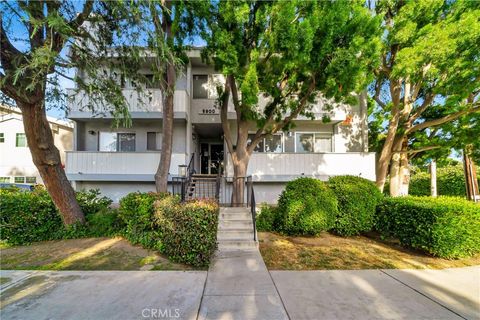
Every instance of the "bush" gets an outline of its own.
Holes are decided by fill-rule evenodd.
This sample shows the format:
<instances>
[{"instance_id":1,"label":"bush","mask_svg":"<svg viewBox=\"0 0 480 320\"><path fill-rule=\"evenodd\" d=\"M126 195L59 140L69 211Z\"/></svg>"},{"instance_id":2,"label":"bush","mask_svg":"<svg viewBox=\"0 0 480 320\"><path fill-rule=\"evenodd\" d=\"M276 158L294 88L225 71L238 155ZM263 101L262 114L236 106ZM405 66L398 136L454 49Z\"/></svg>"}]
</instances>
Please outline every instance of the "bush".
<instances>
[{"instance_id":1,"label":"bush","mask_svg":"<svg viewBox=\"0 0 480 320\"><path fill-rule=\"evenodd\" d=\"M199 200L180 204L177 197L170 196L157 201L155 204L156 211L155 220L161 230L162 236L162 251L173 261L184 263L198 267L208 266L210 259L216 248L216 242L219 208L216 202L205 200Z\"/></svg>"},{"instance_id":2,"label":"bush","mask_svg":"<svg viewBox=\"0 0 480 320\"><path fill-rule=\"evenodd\" d=\"M360 177L359 176L338 176L330 178L328 184L335 194L338 201L338 209L334 224L333 231L342 236L351 236L370 231L374 225L376 207L380 202L383 196L374 183L366 179Z\"/></svg>"},{"instance_id":3,"label":"bush","mask_svg":"<svg viewBox=\"0 0 480 320\"><path fill-rule=\"evenodd\" d=\"M262 205L261 203L260 211L257 215L256 222L256 227L258 231L274 231L277 229L278 221L278 212L277 214L278 209L265 203L263 203Z\"/></svg>"},{"instance_id":4,"label":"bush","mask_svg":"<svg viewBox=\"0 0 480 320\"><path fill-rule=\"evenodd\" d=\"M9 244L16 245L27 244L36 241L52 240L58 238L64 229L62 220L50 197L46 191L41 189L37 189L32 192L23 191L15 187L10 189L0 189L0 238Z\"/></svg>"},{"instance_id":5,"label":"bush","mask_svg":"<svg viewBox=\"0 0 480 320\"><path fill-rule=\"evenodd\" d=\"M85 218L87 219L88 233L91 236L113 236L117 235L121 233L125 226L125 224L121 218L120 220L119 211L114 209L104 209L89 215Z\"/></svg>"},{"instance_id":6,"label":"bush","mask_svg":"<svg viewBox=\"0 0 480 320\"><path fill-rule=\"evenodd\" d=\"M385 198L382 204L377 207L377 214L376 229L384 236L397 238L403 245L423 250L433 255L445 258L458 258L470 256L480 251L480 206L463 199L451 197L440 197L436 198L424 197L404 197L402 198Z\"/></svg>"},{"instance_id":7,"label":"bush","mask_svg":"<svg viewBox=\"0 0 480 320\"><path fill-rule=\"evenodd\" d=\"M100 222L99 216L94 211L98 209L106 215L113 215L106 210L112 201L105 197L101 197L98 190L86 191L77 193L77 199L86 215L87 225L73 225L65 227L60 215L47 191L42 187L36 187L33 192L29 192L16 188L0 189L0 239L12 245L17 245L26 244L37 241L42 241L58 239L76 238L94 235L102 236L109 235L100 233L101 228L105 228L110 229L115 228L115 223L107 228L106 221L102 222L103 226L99 228L95 224Z\"/></svg>"},{"instance_id":8,"label":"bush","mask_svg":"<svg viewBox=\"0 0 480 320\"><path fill-rule=\"evenodd\" d=\"M76 193L76 197L79 204L85 216L96 213L100 211L104 211L111 205L112 201L109 197L101 196L99 189L93 189L89 190L83 190Z\"/></svg>"},{"instance_id":9,"label":"bush","mask_svg":"<svg viewBox=\"0 0 480 320\"><path fill-rule=\"evenodd\" d=\"M145 247L159 249L161 248L160 232L154 223L154 202L157 200L162 199L168 196L168 194L155 193L151 192L147 193L135 192L129 194L120 200L119 215L126 227L123 234L128 240L134 244L140 244Z\"/></svg>"},{"instance_id":10,"label":"bush","mask_svg":"<svg viewBox=\"0 0 480 320\"><path fill-rule=\"evenodd\" d=\"M327 184L319 180L311 178L301 178L288 182L285 189L280 196L278 204L278 231L282 232L289 235L316 235L323 231L329 230L333 225L334 219L337 214L337 201L334 193L328 188Z\"/></svg>"}]
</instances>

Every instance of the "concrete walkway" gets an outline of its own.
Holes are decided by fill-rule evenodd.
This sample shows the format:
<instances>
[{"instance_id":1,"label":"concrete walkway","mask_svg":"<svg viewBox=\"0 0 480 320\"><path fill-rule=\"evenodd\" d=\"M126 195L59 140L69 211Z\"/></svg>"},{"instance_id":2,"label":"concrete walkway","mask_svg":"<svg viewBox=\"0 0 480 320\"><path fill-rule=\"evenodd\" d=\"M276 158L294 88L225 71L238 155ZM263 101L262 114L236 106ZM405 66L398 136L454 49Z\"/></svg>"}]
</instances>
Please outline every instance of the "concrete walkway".
<instances>
[{"instance_id":1,"label":"concrete walkway","mask_svg":"<svg viewBox=\"0 0 480 320\"><path fill-rule=\"evenodd\" d=\"M209 270L205 289L200 309L199 319L204 320L223 319L227 320L234 319L244 320L253 319L264 320L276 319L280 320L288 318L282 302L270 275L257 248L239 251L218 251L213 263Z\"/></svg>"},{"instance_id":2,"label":"concrete walkway","mask_svg":"<svg viewBox=\"0 0 480 320\"><path fill-rule=\"evenodd\" d=\"M0 293L1 303L0 316L1 320L18 319L177 319L223 319L227 320L272 319L328 319L480 319L480 266L440 270L369 270L347 271L275 271L267 272L257 251L220 253L206 276L208 272L146 271L62 271L58 272L40 271L0 271L2 281L9 280L1 285Z\"/></svg>"}]
</instances>

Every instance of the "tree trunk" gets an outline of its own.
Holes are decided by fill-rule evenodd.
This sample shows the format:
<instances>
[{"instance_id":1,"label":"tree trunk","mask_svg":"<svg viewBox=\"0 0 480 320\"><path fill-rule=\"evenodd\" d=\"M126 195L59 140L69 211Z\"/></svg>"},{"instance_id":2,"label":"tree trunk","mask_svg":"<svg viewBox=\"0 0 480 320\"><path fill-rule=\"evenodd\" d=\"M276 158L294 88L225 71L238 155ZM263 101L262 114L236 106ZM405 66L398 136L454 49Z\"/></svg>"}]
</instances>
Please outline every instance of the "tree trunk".
<instances>
[{"instance_id":1,"label":"tree trunk","mask_svg":"<svg viewBox=\"0 0 480 320\"><path fill-rule=\"evenodd\" d=\"M235 156L232 157L233 166L234 174L232 186L232 206L236 207L243 206L244 202L244 194L246 178L247 169L249 160L249 156L244 156L239 159L237 152L235 152Z\"/></svg>"},{"instance_id":2,"label":"tree trunk","mask_svg":"<svg viewBox=\"0 0 480 320\"><path fill-rule=\"evenodd\" d=\"M408 139L404 136L397 136L394 140L392 147L394 151L391 159L390 170L390 195L393 197L408 195L409 175L409 168L407 148L408 148Z\"/></svg>"},{"instance_id":3,"label":"tree trunk","mask_svg":"<svg viewBox=\"0 0 480 320\"><path fill-rule=\"evenodd\" d=\"M384 145L383 146L379 157L377 161L376 170L376 184L382 193L383 192L390 162L392 158L392 150L398 125L398 118L399 116L397 112L393 117L389 123L389 127Z\"/></svg>"},{"instance_id":4,"label":"tree trunk","mask_svg":"<svg viewBox=\"0 0 480 320\"><path fill-rule=\"evenodd\" d=\"M46 117L44 105L30 105L17 101L17 105L21 108L22 112L25 132L32 159L40 174L47 190L60 213L65 225L70 225L76 223L85 223L85 218L76 199L74 190L67 178L61 162L60 154L54 143L53 135Z\"/></svg>"},{"instance_id":5,"label":"tree trunk","mask_svg":"<svg viewBox=\"0 0 480 320\"><path fill-rule=\"evenodd\" d=\"M468 200L476 201L479 194L478 180L477 180L475 164L468 155L468 151L464 149L464 168L466 187L466 195Z\"/></svg>"},{"instance_id":6,"label":"tree trunk","mask_svg":"<svg viewBox=\"0 0 480 320\"><path fill-rule=\"evenodd\" d=\"M167 192L168 184L168 177L170 168L172 151L173 135L173 116L174 98L173 94L164 93L166 94L163 105L163 110L162 145L160 161L156 172L155 177L156 188L157 192Z\"/></svg>"}]
</instances>

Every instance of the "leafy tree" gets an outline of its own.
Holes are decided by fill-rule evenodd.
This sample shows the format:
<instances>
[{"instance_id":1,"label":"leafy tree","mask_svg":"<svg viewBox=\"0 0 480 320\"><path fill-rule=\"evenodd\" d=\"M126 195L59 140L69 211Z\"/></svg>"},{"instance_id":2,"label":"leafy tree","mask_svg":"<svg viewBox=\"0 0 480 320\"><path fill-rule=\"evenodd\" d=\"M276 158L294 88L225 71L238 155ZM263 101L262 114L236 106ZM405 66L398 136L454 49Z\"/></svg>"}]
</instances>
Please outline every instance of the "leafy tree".
<instances>
[{"instance_id":1,"label":"leafy tree","mask_svg":"<svg viewBox=\"0 0 480 320\"><path fill-rule=\"evenodd\" d=\"M478 2L433 0L421 2L413 1L381 1L376 4L376 12L383 20L383 44L381 64L375 72L375 80L370 91L371 97L376 102L371 118L371 128L378 140L373 142L381 145L377 168L377 185L382 191L390 169L390 194L394 196L408 193L409 160L412 154L437 149L442 135L448 132L440 126L453 122L464 121L466 115L480 112L479 98L469 99L471 95L479 90L480 60L480 6ZM467 127L468 136L474 133Z\"/></svg>"},{"instance_id":2,"label":"leafy tree","mask_svg":"<svg viewBox=\"0 0 480 320\"><path fill-rule=\"evenodd\" d=\"M70 68L81 67L92 81L88 88L93 97L103 97L115 106L112 112L117 115L125 115L125 102L116 94L119 90L112 76L99 76L98 63L102 63L102 57L109 56L108 49L115 42L115 34L119 35L120 25L107 3L90 1L83 3L72 1L3 1L0 5L0 46L1 52L0 85L3 96L15 101L21 110L28 146L31 152L33 161L41 176L46 188L63 218L64 224L83 223L85 218L76 200L74 191L66 177L46 116L46 101L62 103L64 97L59 89L60 77L70 78L67 73ZM104 96L103 92L112 93Z\"/></svg>"},{"instance_id":3,"label":"leafy tree","mask_svg":"<svg viewBox=\"0 0 480 320\"><path fill-rule=\"evenodd\" d=\"M379 19L373 17L360 1L220 1L214 4L213 12L209 25L210 32L203 35L208 44L203 56L212 58L216 69L222 72L226 80L224 86L218 88L220 93L218 102L226 144L233 164L234 178L232 202L240 205L243 201L243 184L250 157L256 145L265 137L281 130L287 130L293 125L292 121L299 115L311 116L310 108L321 95L340 101L352 102L356 100L351 92L360 92L370 80L371 68L375 66L379 44ZM235 132L231 132L231 124L227 118L229 100L236 113ZM249 142L248 131L252 124L256 129L254 136ZM267 101L265 105L261 104L260 94Z\"/></svg>"}]
</instances>

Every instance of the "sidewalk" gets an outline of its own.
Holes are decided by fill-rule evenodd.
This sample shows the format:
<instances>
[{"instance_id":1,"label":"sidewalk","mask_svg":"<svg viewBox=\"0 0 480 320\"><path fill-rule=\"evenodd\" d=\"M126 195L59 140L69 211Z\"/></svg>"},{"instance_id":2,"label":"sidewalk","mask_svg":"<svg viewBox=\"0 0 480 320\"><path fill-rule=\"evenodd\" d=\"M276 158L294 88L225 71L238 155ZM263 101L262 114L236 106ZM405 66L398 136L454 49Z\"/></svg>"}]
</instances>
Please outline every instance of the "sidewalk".
<instances>
[{"instance_id":1,"label":"sidewalk","mask_svg":"<svg viewBox=\"0 0 480 320\"><path fill-rule=\"evenodd\" d=\"M1 303L0 318L4 320L15 319L178 319L223 319L227 320L272 319L310 319L315 320L328 319L480 319L480 266L440 270L368 270L346 271L275 271L267 272L257 251L247 253L231 253L219 255L209 271L196 272L158 271L1 271L1 277L10 279L1 285Z\"/></svg>"}]
</instances>

